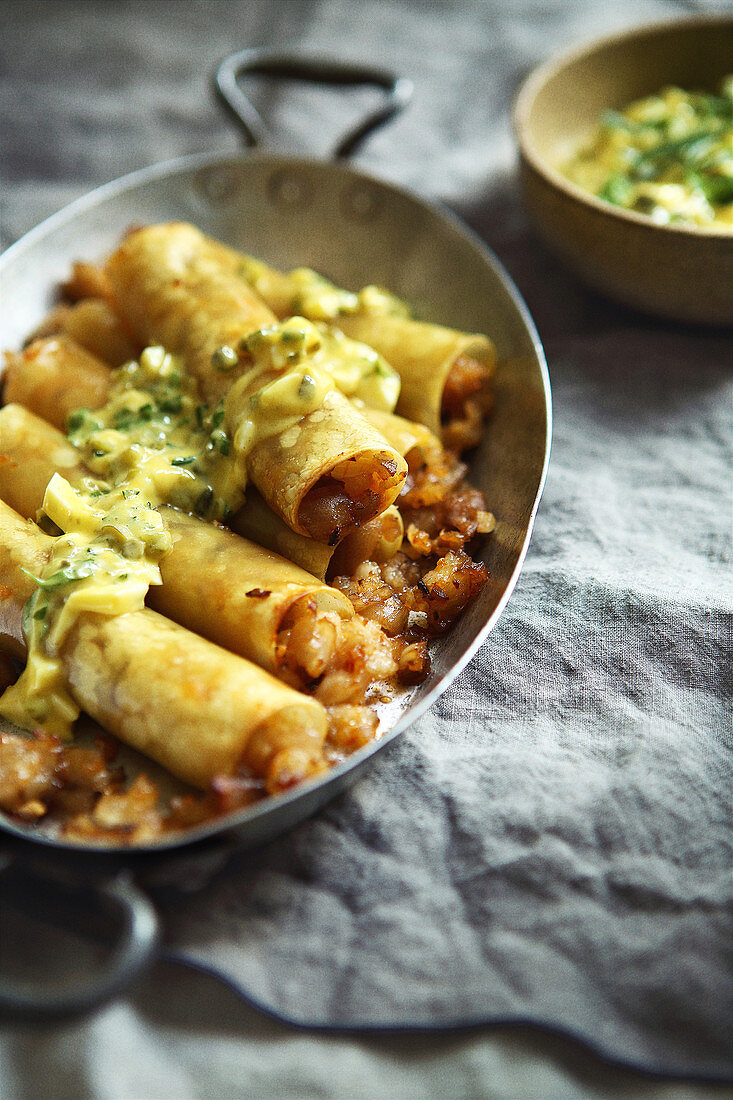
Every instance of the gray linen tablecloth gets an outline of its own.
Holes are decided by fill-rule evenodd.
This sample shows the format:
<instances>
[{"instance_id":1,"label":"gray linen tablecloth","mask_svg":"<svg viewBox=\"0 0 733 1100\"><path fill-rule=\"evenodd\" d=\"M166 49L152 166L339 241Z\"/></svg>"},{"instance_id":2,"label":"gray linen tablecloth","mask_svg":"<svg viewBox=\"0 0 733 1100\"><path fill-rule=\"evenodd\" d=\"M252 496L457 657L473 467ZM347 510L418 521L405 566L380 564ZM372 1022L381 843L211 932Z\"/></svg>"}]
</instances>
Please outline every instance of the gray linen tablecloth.
<instances>
[{"instance_id":1,"label":"gray linen tablecloth","mask_svg":"<svg viewBox=\"0 0 733 1100\"><path fill-rule=\"evenodd\" d=\"M606 303L577 284L535 240L519 197L509 109L519 81L534 65L569 42L635 23L715 9L713 4L467 0L448 2L197 0L38 3L9 0L2 4L2 245L8 245L48 214L98 184L160 159L203 149L237 150L239 141L210 94L211 69L227 53L246 46L267 45L383 63L414 79L416 98L403 117L371 139L358 166L454 208L493 248L523 293L543 338L554 389L554 439L550 474L523 576L499 624L455 684L352 790L290 834L228 864L204 889L159 894L167 958L131 993L92 1019L41 1030L10 1026L3 1035L2 1100L25 1097L722 1095L712 1083L733 1076L731 957L731 390L733 330L704 331L657 322ZM265 87L258 100L288 149L323 157L350 118L350 103L306 88L299 96ZM31 947L13 930L16 952L56 951L54 934ZM684 1085L650 1081L648 1074L685 1077ZM586 1051L631 1069L612 1070Z\"/></svg>"}]
</instances>

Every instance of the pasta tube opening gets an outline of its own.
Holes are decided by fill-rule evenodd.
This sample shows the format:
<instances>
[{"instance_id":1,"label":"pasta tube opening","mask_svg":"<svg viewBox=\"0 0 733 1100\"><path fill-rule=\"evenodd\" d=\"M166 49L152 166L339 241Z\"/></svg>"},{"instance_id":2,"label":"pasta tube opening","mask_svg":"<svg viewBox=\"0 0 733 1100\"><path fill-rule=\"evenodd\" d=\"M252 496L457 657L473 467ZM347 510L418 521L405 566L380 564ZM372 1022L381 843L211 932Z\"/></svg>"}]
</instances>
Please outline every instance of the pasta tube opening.
<instances>
[{"instance_id":1,"label":"pasta tube opening","mask_svg":"<svg viewBox=\"0 0 733 1100\"><path fill-rule=\"evenodd\" d=\"M391 505L398 495L406 475L406 465L399 455L367 451L338 463L304 495L298 508L296 522L301 530L315 540L335 545L347 534L372 520Z\"/></svg>"}]
</instances>

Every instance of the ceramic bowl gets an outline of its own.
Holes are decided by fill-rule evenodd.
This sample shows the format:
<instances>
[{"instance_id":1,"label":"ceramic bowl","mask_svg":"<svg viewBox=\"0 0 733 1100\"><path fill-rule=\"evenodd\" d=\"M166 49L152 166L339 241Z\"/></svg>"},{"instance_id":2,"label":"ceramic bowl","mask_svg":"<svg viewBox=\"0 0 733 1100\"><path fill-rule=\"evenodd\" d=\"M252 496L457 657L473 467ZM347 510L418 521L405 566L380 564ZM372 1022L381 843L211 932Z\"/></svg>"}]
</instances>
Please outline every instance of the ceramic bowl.
<instances>
[{"instance_id":1,"label":"ceramic bowl","mask_svg":"<svg viewBox=\"0 0 733 1100\"><path fill-rule=\"evenodd\" d=\"M707 325L733 325L733 233L724 230L657 224L647 216L619 208L586 192L563 176L558 168L592 132L604 108L622 109L633 100L659 91L664 85L675 84L689 90L718 90L721 79L733 71L733 14L638 27L573 49L536 69L522 85L514 106L514 125L520 153L521 180L528 210L542 239L575 273L596 290L628 306L668 319Z\"/></svg>"}]
</instances>

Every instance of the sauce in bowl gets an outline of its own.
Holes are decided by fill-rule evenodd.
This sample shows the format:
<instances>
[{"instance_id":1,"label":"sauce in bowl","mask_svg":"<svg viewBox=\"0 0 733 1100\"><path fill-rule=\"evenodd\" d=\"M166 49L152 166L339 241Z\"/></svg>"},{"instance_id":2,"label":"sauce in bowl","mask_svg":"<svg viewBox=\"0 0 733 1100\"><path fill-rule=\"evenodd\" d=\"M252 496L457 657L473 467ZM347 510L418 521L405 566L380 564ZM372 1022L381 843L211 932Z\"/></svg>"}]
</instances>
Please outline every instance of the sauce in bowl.
<instances>
[{"instance_id":1,"label":"sauce in bowl","mask_svg":"<svg viewBox=\"0 0 733 1100\"><path fill-rule=\"evenodd\" d=\"M718 94L687 91L675 86L664 87L659 93L634 101L622 110L605 110L591 138L560 168L564 175L583 189L619 207L648 216L658 224L679 224L733 232L733 75L724 79Z\"/></svg>"}]
</instances>

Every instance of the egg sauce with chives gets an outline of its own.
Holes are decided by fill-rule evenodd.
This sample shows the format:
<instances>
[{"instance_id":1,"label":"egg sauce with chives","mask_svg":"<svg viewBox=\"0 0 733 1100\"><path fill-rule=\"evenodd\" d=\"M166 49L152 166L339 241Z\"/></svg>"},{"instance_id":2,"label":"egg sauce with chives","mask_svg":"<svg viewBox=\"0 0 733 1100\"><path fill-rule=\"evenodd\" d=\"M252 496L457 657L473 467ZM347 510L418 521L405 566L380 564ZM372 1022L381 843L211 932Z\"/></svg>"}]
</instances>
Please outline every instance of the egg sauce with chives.
<instances>
[{"instance_id":1,"label":"egg sauce with chives","mask_svg":"<svg viewBox=\"0 0 733 1100\"><path fill-rule=\"evenodd\" d=\"M214 367L226 371L239 367L243 355L248 365L245 375L233 386L252 386L262 374L269 379L251 392L234 447L225 427L224 402L212 409L198 400L195 383L185 375L179 359L157 346L146 348L138 358L115 371L107 402L100 410L79 409L68 418L67 434L91 474L74 487L56 473L46 489L39 523L55 535L49 560L39 576L32 577L37 587L24 609L23 629L27 647L27 665L18 680L0 698L0 713L21 727L38 729L68 740L80 710L67 688L60 652L78 614L85 612L115 615L142 609L149 585L161 583L159 562L172 544L158 509L164 503L214 523L224 521L243 503L246 484L245 458L257 441L285 431L320 406L327 391L335 386L357 401L392 412L399 394L399 375L371 348L298 317L252 334L239 349L221 347L214 355Z\"/></svg>"},{"instance_id":2,"label":"egg sauce with chives","mask_svg":"<svg viewBox=\"0 0 733 1100\"><path fill-rule=\"evenodd\" d=\"M327 376L336 387L348 397L360 400L371 407L391 412L397 403L400 389L400 376L379 354L366 344L347 337L337 329L301 316L294 316L280 323L253 333L243 341L242 350L251 357L254 371L285 370L299 362Z\"/></svg>"},{"instance_id":3,"label":"egg sauce with chives","mask_svg":"<svg viewBox=\"0 0 733 1100\"><path fill-rule=\"evenodd\" d=\"M621 111L606 111L592 140L562 166L563 175L589 192L624 209L644 214L659 224L689 225L733 232L733 75L723 80L719 94L692 92L673 86L632 103Z\"/></svg>"},{"instance_id":4,"label":"egg sauce with chives","mask_svg":"<svg viewBox=\"0 0 733 1100\"><path fill-rule=\"evenodd\" d=\"M338 287L313 269L302 266L285 273L274 269L253 257L242 255L238 272L271 306L279 316L302 314L316 321L332 321L344 314L364 313L385 315L410 316L410 309L404 301L381 287L369 285L355 293Z\"/></svg>"},{"instance_id":5,"label":"egg sauce with chives","mask_svg":"<svg viewBox=\"0 0 733 1100\"><path fill-rule=\"evenodd\" d=\"M91 474L74 487L56 473L46 489L40 525L56 534L48 562L35 581L37 588L25 607L23 624L28 653L26 669L0 699L0 712L16 724L68 739L80 710L67 690L60 651L78 614L85 611L114 615L142 609L149 585L161 583L159 561L173 543L157 507L166 503L211 521L224 519L242 503L245 480L236 458L230 456L230 440L222 425L224 412L201 404L175 357L159 347L149 347L134 361L117 370L106 405L98 410L81 409L72 414L67 424L68 435Z\"/></svg>"},{"instance_id":6,"label":"egg sauce with chives","mask_svg":"<svg viewBox=\"0 0 733 1100\"><path fill-rule=\"evenodd\" d=\"M285 434L305 416L321 407L328 392L335 388L358 404L392 413L400 393L400 376L381 356L365 344L348 338L336 329L296 316L277 324L256 331L242 341L237 353L236 364L246 364L223 402L237 424L233 442L235 451L242 460L260 442L276 434ZM220 349L222 355L228 362L230 349ZM268 380L258 387L257 379L266 376Z\"/></svg>"}]
</instances>

